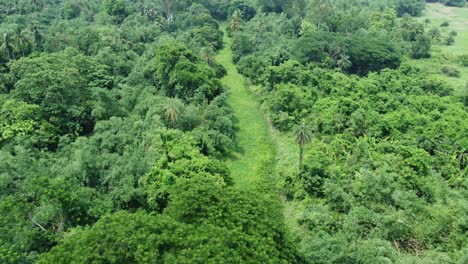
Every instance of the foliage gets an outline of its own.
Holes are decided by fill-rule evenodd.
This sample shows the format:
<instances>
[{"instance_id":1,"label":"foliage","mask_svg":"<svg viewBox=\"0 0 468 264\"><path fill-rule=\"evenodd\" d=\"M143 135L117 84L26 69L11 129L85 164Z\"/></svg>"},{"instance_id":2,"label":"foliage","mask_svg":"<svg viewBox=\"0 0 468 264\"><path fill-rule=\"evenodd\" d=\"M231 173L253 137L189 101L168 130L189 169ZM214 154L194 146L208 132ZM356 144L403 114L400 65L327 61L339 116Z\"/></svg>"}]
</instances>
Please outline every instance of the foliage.
<instances>
[{"instance_id":1,"label":"foliage","mask_svg":"<svg viewBox=\"0 0 468 264\"><path fill-rule=\"evenodd\" d=\"M463 66L466 67L468 67L468 55L464 54L466 55L460 55L458 58L459 63Z\"/></svg>"},{"instance_id":2,"label":"foliage","mask_svg":"<svg viewBox=\"0 0 468 264\"><path fill-rule=\"evenodd\" d=\"M301 172L283 186L285 192L293 192L286 195L298 199L308 197L302 202L307 206L298 223L309 230L302 238L302 252L310 263L351 262L371 263L402 260L404 256L398 257L398 251L407 253L424 252L432 247L444 247L442 251L436 253L438 257L442 257L444 249L451 248L458 252L467 244L466 238L459 241L457 221L450 216L462 208L462 204L452 204L432 218L447 196L458 197L466 192L465 186L466 164L463 158L454 158L460 150L466 152L466 138L457 131L467 130L466 113L463 106L456 98L451 96L451 90L447 85L414 68L403 66L396 70L383 70L378 74L372 73L365 79L336 72L296 67L298 72L289 77L290 67L283 66L275 68L275 76L288 76L284 78L267 78L264 89L271 87L288 87L291 92L295 87L286 83L300 84L318 88L311 106L301 108L307 111L304 117L312 126L313 134L310 146L305 148ZM438 233L429 227L443 225L447 240L436 239ZM378 245L386 250L368 252L364 249L368 243ZM271 94L264 99L267 105L274 101ZM300 108L290 108L289 113L297 112ZM444 216L453 219L444 222ZM269 114L275 117L275 112L270 110ZM273 90L274 94L281 94Z\"/></svg>"},{"instance_id":3,"label":"foliage","mask_svg":"<svg viewBox=\"0 0 468 264\"><path fill-rule=\"evenodd\" d=\"M441 68L441 72L446 75L450 77L460 77L460 71L457 69L450 66L444 66Z\"/></svg>"},{"instance_id":4,"label":"foliage","mask_svg":"<svg viewBox=\"0 0 468 264\"><path fill-rule=\"evenodd\" d=\"M461 0L443 0L442 2L446 5L448 6L463 7L465 6L465 1Z\"/></svg>"},{"instance_id":5,"label":"foliage","mask_svg":"<svg viewBox=\"0 0 468 264\"><path fill-rule=\"evenodd\" d=\"M310 143L311 141L312 128L308 125L304 123L301 123L294 128L294 131L296 144L298 144L300 149L299 158L299 169L301 172L302 168L303 151L305 145Z\"/></svg>"},{"instance_id":6,"label":"foliage","mask_svg":"<svg viewBox=\"0 0 468 264\"><path fill-rule=\"evenodd\" d=\"M263 262L276 263L297 263L298 259L285 234L281 220L281 212L272 207L271 201L264 199L254 199L254 194L240 193L221 186L213 179L199 175L193 178L180 181L172 190L172 201L162 215L151 215L141 212L134 213L120 212L104 217L90 228L74 231L50 252L42 256L38 263L59 263L107 261L141 263L196 263L217 262L236 263L240 262L253 263ZM266 217L267 214L274 217Z\"/></svg>"},{"instance_id":7,"label":"foliage","mask_svg":"<svg viewBox=\"0 0 468 264\"><path fill-rule=\"evenodd\" d=\"M178 45L167 44L160 47L157 52L156 65L156 76L159 80L160 85L165 91L168 96L180 98L184 100L197 100L198 102L209 101L220 95L223 91L218 79L215 79L215 74L213 70L205 64L201 63L197 57L192 52L186 48Z\"/></svg>"},{"instance_id":8,"label":"foliage","mask_svg":"<svg viewBox=\"0 0 468 264\"><path fill-rule=\"evenodd\" d=\"M446 37L444 41L444 44L449 46L454 44L455 43L455 39L453 35L450 35Z\"/></svg>"},{"instance_id":9,"label":"foliage","mask_svg":"<svg viewBox=\"0 0 468 264\"><path fill-rule=\"evenodd\" d=\"M430 55L431 41L429 37L421 34L422 35L418 35L418 36L412 47L412 49L411 53L412 57L417 59L430 57Z\"/></svg>"},{"instance_id":10,"label":"foliage","mask_svg":"<svg viewBox=\"0 0 468 264\"><path fill-rule=\"evenodd\" d=\"M158 185L158 175L172 173L180 179L199 175L211 175L231 185L228 169L220 159L234 146L236 128L230 108L226 103L223 88L217 78L224 76L224 69L212 60L198 57L203 46L212 52L221 47L222 34L218 29L218 23L206 9L187 6L183 3L144 1L139 2L82 0L78 1L34 1L13 3L0 1L1 42L0 69L1 90L0 95L0 215L0 262L15 263L34 263L41 255L43 262L67 262L67 258L61 256L54 260L64 249L59 247L50 255L43 255L69 235L74 238L64 248L76 243L75 252L67 257L72 261L116 261L121 257L146 263L159 253L145 251L155 248L145 248L141 254L137 252L143 237L154 236L160 229L146 225L157 221L145 213L130 214L139 210L160 211L151 198L172 188L171 184L161 185L166 189L152 189L148 187ZM128 232L140 228L142 232L126 245L136 254L126 256L120 249L93 239L99 237L117 241L127 237ZM127 229L111 230L128 218L132 220ZM167 223L177 225L174 221L164 218ZM195 230L192 235L202 234L201 230ZM126 211L112 216L112 212ZM99 243L100 248L88 241ZM107 252L99 257L100 250Z\"/></svg>"},{"instance_id":11,"label":"foliage","mask_svg":"<svg viewBox=\"0 0 468 264\"><path fill-rule=\"evenodd\" d=\"M451 86L443 80L459 82L458 78L434 77L439 70L449 77L464 77L464 50L442 57L437 53L450 47L431 48L431 44L461 45L465 36L461 27L457 33L445 27L462 25L455 20L438 25L444 18L418 19L427 6L423 0L197 0L193 1L59 0L23 1L0 0L0 263L390 263L465 263L467 258L467 177L468 155L466 98L455 95ZM438 63L428 71L409 66L407 62L429 57ZM459 0L443 0L445 5L462 6L466 2ZM256 84L249 91L244 84Z\"/></svg>"},{"instance_id":12,"label":"foliage","mask_svg":"<svg viewBox=\"0 0 468 264\"><path fill-rule=\"evenodd\" d=\"M420 16L425 8L425 1L419 0L398 0L396 8L397 14L400 17L406 14L408 14L412 16Z\"/></svg>"},{"instance_id":13,"label":"foliage","mask_svg":"<svg viewBox=\"0 0 468 264\"><path fill-rule=\"evenodd\" d=\"M93 89L105 89L112 86L112 79L109 78L105 67L82 55L77 54L76 51L69 50L51 55L45 55L35 58L23 58L10 65L11 73L15 81L14 88L12 92L12 96L27 103L40 106L46 120L60 129L60 135L69 134L86 134L91 132L95 121L91 114L94 100L93 95Z\"/></svg>"}]
</instances>

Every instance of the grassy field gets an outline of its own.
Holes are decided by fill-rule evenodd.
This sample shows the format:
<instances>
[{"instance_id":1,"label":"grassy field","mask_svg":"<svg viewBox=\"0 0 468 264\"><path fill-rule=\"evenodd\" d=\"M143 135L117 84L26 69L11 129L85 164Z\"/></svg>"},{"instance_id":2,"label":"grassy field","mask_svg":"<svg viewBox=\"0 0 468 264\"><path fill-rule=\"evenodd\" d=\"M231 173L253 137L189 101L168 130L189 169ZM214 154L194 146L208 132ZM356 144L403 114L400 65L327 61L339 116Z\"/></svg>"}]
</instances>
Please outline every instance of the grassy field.
<instances>
[{"instance_id":1,"label":"grassy field","mask_svg":"<svg viewBox=\"0 0 468 264\"><path fill-rule=\"evenodd\" d=\"M468 7L462 8L454 7L450 7L437 3L431 3L427 5L427 9L424 16L420 18L421 22L428 18L430 22L427 29L434 28L439 28L441 31L443 40L451 31L456 31L455 44L449 46L438 43L434 43L432 50L432 57L427 59L415 60L410 60L411 63L420 67L432 73L441 77L453 86L457 95L466 95L468 92L466 86L468 82L468 67L463 67L457 61L457 57L464 54L468 54ZM448 66L456 69L460 71L460 77L449 77L441 73L441 67ZM449 27L444 27L439 26L445 21L449 22Z\"/></svg>"},{"instance_id":2,"label":"grassy field","mask_svg":"<svg viewBox=\"0 0 468 264\"><path fill-rule=\"evenodd\" d=\"M224 86L228 88L228 103L232 108L237 119L239 130L237 134L238 138L238 150L226 161L236 186L243 189L252 187L256 187L261 183L265 181L264 174L265 166L273 160L275 154L275 150L271 141L268 127L255 96L249 91L245 85L243 76L238 73L236 67L232 61L231 40L225 31L224 40L224 48L215 56L216 61L225 67L227 71L227 75L221 79Z\"/></svg>"}]
</instances>

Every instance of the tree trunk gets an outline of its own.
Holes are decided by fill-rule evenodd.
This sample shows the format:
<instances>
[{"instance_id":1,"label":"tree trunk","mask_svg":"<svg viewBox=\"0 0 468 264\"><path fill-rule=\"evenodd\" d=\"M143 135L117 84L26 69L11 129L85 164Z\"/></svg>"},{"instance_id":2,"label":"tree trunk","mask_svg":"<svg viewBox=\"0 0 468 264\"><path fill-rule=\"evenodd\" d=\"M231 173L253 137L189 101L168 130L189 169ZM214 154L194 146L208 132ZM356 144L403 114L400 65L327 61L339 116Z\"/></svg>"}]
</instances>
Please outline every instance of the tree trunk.
<instances>
[{"instance_id":1,"label":"tree trunk","mask_svg":"<svg viewBox=\"0 0 468 264\"><path fill-rule=\"evenodd\" d=\"M300 173L302 171L302 167L303 153L303 146L299 146L300 150L299 151L299 163L298 168Z\"/></svg>"},{"instance_id":2,"label":"tree trunk","mask_svg":"<svg viewBox=\"0 0 468 264\"><path fill-rule=\"evenodd\" d=\"M8 55L10 60L14 60L14 52L11 47L8 46L6 47Z\"/></svg>"}]
</instances>

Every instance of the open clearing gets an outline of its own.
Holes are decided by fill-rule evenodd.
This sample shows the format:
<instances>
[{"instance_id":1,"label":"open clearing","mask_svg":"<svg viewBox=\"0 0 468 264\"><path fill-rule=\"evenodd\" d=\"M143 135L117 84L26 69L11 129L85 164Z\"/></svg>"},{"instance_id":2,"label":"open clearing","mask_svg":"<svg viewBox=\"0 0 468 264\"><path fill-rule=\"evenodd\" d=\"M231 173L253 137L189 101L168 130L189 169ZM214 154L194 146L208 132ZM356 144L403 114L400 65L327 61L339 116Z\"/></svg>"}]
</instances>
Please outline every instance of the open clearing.
<instances>
[{"instance_id":1,"label":"open clearing","mask_svg":"<svg viewBox=\"0 0 468 264\"><path fill-rule=\"evenodd\" d=\"M238 73L236 67L232 61L231 39L228 36L226 30L224 30L224 48L216 55L216 61L225 67L227 71L227 75L220 80L224 86L228 88L228 102L232 109L237 119L239 130L237 134L238 140L238 150L227 160L227 164L231 172L231 175L236 185L242 189L256 187L265 180L263 171L267 165L274 157L274 149L270 139L268 127L254 94L249 91L245 85L243 76Z\"/></svg>"},{"instance_id":2,"label":"open clearing","mask_svg":"<svg viewBox=\"0 0 468 264\"><path fill-rule=\"evenodd\" d=\"M426 12L424 16L420 18L423 22L427 17L431 21L427 28L439 28L442 35L442 40L452 31L456 31L455 41L454 45L447 46L440 43L433 43L432 50L432 57L427 59L411 60L411 63L420 67L432 73L441 77L453 86L457 95L466 95L468 92L467 88L468 78L468 67L464 67L457 62L459 55L468 54L468 7L461 8L457 7L450 7L437 3L428 3ZM448 66L457 69L460 73L460 77L449 77L441 73L441 67ZM448 27L440 27L441 23L446 21L450 23Z\"/></svg>"}]
</instances>

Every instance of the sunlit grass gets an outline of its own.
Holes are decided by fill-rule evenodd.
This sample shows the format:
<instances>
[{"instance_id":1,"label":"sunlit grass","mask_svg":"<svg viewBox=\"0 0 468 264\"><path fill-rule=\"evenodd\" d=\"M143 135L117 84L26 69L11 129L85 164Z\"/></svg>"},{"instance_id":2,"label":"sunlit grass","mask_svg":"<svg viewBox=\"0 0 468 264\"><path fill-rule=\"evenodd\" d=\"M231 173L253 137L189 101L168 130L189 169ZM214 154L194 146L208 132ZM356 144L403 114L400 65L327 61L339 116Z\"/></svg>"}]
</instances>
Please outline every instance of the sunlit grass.
<instances>
[{"instance_id":1,"label":"sunlit grass","mask_svg":"<svg viewBox=\"0 0 468 264\"><path fill-rule=\"evenodd\" d=\"M467 93L466 88L468 81L468 67L461 66L457 61L457 57L463 54L468 54L468 7L461 8L457 7L450 7L437 3L427 4L427 9L424 16L419 19L423 22L427 17L431 22L428 26L428 28L436 27L440 29L442 34L442 38L444 38L452 31L456 31L455 44L448 46L436 43L432 48L432 57L427 59L415 60L410 60L411 63L418 66L431 73L439 76L453 86L457 95L462 95ZM449 77L442 74L440 70L444 66L449 66L460 71L460 77ZM441 23L448 20L449 24L449 27L440 27Z\"/></svg>"},{"instance_id":2,"label":"sunlit grass","mask_svg":"<svg viewBox=\"0 0 468 264\"><path fill-rule=\"evenodd\" d=\"M243 189L247 188L256 187L260 184L265 181L265 167L274 157L274 148L270 138L268 127L255 97L244 84L244 77L238 73L236 67L232 61L231 40L225 32L224 41L224 47L216 56L215 60L226 68L228 74L220 80L228 90L228 102L233 110L238 122L239 130L237 134L239 147L226 162L231 172L231 176L238 187Z\"/></svg>"}]
</instances>

